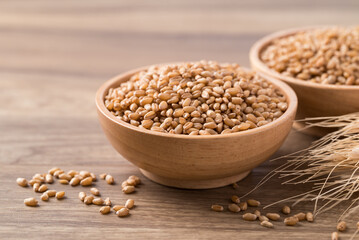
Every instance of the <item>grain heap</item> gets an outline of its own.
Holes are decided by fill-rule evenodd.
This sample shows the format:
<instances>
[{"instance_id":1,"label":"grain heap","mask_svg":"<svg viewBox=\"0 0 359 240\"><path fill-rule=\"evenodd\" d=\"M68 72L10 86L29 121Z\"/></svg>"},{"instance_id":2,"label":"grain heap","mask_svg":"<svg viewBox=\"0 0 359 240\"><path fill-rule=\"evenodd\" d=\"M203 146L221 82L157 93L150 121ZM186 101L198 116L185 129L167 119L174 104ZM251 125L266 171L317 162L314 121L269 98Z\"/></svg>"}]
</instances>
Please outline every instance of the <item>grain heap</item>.
<instances>
[{"instance_id":1,"label":"grain heap","mask_svg":"<svg viewBox=\"0 0 359 240\"><path fill-rule=\"evenodd\" d=\"M85 187L92 186L98 180L94 173L86 171L79 171L71 170L66 173L61 169L56 167L51 169L46 173L42 174L38 173L34 175L30 181L28 181L24 178L17 178L16 182L20 187L27 188L29 184L33 188L34 192L42 193L41 200L45 202L49 201L50 198L55 197L59 200L65 198L65 192L63 191L50 190L46 184L52 184L55 182L55 178L59 178L59 183L67 185L69 184L73 187L80 185ZM89 195L82 191L78 193L78 198L87 205L92 205L90 204L101 206L99 212L104 215L110 213L112 202L108 196L105 200L100 197L101 194L98 188L92 187ZM128 177L129 178L121 183L123 193L128 194L135 192L135 187L142 183L139 177L133 175ZM132 199L128 199L124 205L116 205L112 207L117 216L121 217L125 217L129 215L131 210L135 205L135 201ZM108 185L113 185L115 182L112 175L104 173L100 174L100 178L106 181ZM27 198L23 200L25 205L31 207L35 207L39 206L38 201L34 198Z\"/></svg>"},{"instance_id":2,"label":"grain heap","mask_svg":"<svg viewBox=\"0 0 359 240\"><path fill-rule=\"evenodd\" d=\"M111 88L105 99L106 108L120 119L135 126L155 131L175 134L198 135L209 135L233 133L262 126L280 117L287 109L286 99L274 86L253 72L245 70L236 64L220 64L209 61L196 62L158 66L153 66L132 76L128 81L123 83L116 89Z\"/></svg>"},{"instance_id":3,"label":"grain heap","mask_svg":"<svg viewBox=\"0 0 359 240\"><path fill-rule=\"evenodd\" d=\"M260 225L267 228L274 228L274 224L272 222L282 221L287 226L294 226L301 221L314 222L314 217L311 211L306 213L300 212L291 216L288 216L282 220L280 214L276 213L269 212L265 214L263 214L257 209L253 211L251 208L258 208L262 204L258 201L253 199L249 199L245 201L241 201L241 200L237 195L233 195L230 200L232 203L228 204L228 211L234 213L238 213L243 212L242 219L246 221L254 221L258 220ZM217 212L223 212L224 208L222 205L218 204L211 205L211 210ZM289 215L291 212L290 206L284 206L282 209L282 213L285 215Z\"/></svg>"},{"instance_id":4,"label":"grain heap","mask_svg":"<svg viewBox=\"0 0 359 240\"><path fill-rule=\"evenodd\" d=\"M316 83L326 84L347 85L359 85L359 26L356 27L346 28L335 27L337 28L315 29L317 30L299 32L293 35L274 40L261 54L261 58L267 66L284 75Z\"/></svg>"}]
</instances>

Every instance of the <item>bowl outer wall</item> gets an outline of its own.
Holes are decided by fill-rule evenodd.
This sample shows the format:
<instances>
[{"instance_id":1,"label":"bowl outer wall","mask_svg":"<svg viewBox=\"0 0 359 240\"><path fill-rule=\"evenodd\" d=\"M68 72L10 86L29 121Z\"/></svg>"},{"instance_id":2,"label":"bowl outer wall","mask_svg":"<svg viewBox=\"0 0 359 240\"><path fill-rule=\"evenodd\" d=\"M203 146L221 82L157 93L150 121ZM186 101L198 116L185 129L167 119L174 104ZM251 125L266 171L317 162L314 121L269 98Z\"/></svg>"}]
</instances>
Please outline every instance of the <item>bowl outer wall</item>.
<instances>
[{"instance_id":1,"label":"bowl outer wall","mask_svg":"<svg viewBox=\"0 0 359 240\"><path fill-rule=\"evenodd\" d=\"M312 117L337 116L359 111L359 86L343 86L313 83L290 77L285 76L266 66L260 59L260 53L275 39L289 36L301 31L311 30L319 28L325 29L331 26L322 26L320 27L310 27L295 29L291 29L278 32L269 35L257 41L252 47L250 51L250 62L253 69L261 73L265 76L268 76L283 81L292 87L296 93L298 98L298 106L297 119L300 119Z\"/></svg>"},{"instance_id":2,"label":"bowl outer wall","mask_svg":"<svg viewBox=\"0 0 359 240\"><path fill-rule=\"evenodd\" d=\"M165 133L160 133L148 130L144 130L122 121L113 116L106 108L103 101L106 94L109 88L119 86L120 83L126 81L135 73L146 68L141 68L118 76L108 81L97 91L96 102L100 123L105 134L112 145L122 156L137 166L151 173L168 178L188 180L196 180L213 179L232 176L252 169L270 157L282 144L290 130L295 116L297 105L297 100L294 91L285 84L274 79L266 79L282 90L288 99L289 105L288 109L280 118L273 122L262 127L241 132L223 135L209 136L199 136L177 135Z\"/></svg>"}]
</instances>

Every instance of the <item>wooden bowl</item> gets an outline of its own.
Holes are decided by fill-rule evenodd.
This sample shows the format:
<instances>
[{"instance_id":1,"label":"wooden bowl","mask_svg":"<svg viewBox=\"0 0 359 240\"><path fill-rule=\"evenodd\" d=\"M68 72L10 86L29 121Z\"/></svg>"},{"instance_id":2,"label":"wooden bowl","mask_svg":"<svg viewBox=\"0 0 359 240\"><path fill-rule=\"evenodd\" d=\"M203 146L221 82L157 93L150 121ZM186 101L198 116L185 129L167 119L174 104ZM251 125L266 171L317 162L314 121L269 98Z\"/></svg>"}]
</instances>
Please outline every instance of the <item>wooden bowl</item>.
<instances>
[{"instance_id":1,"label":"wooden bowl","mask_svg":"<svg viewBox=\"0 0 359 240\"><path fill-rule=\"evenodd\" d=\"M335 85L314 83L291 77L285 76L268 67L260 58L261 52L275 39L290 36L296 33L321 28L329 28L329 26L324 27L311 27L285 30L271 34L257 41L252 47L250 51L250 62L253 69L267 76L283 81L292 87L296 93L298 98L298 110L296 118L301 119L312 117L337 116L359 111L359 86L355 86ZM322 136L328 132L326 129L314 128L306 130L306 132L313 135ZM305 125L303 124L295 123L295 127L300 129Z\"/></svg>"},{"instance_id":2,"label":"wooden bowl","mask_svg":"<svg viewBox=\"0 0 359 240\"><path fill-rule=\"evenodd\" d=\"M97 110L100 123L105 134L112 145L122 156L140 168L141 172L147 177L155 182L168 186L191 189L203 189L224 186L238 181L248 175L251 170L270 157L282 144L290 130L296 113L297 99L293 90L286 84L270 77L266 78L284 93L288 101L288 109L280 118L266 125L251 130L223 135L199 135L195 136L164 133L142 129L120 120L111 114L105 106L104 99L109 89L117 87L123 82L127 81L134 73L147 68L142 68L116 76L103 84L97 92L96 97Z\"/></svg>"}]
</instances>

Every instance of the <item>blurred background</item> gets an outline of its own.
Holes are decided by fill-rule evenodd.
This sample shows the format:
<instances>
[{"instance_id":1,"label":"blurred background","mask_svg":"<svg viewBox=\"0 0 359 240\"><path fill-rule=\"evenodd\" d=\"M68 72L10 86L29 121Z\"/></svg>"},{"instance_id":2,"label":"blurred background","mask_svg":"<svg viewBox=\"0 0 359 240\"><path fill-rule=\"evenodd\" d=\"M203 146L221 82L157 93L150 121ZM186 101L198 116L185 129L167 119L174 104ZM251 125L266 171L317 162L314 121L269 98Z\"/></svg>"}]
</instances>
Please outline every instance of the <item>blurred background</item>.
<instances>
[{"instance_id":1,"label":"blurred background","mask_svg":"<svg viewBox=\"0 0 359 240\"><path fill-rule=\"evenodd\" d=\"M106 78L127 69L160 62L208 59L229 62L237 62L243 65L248 65L248 52L251 45L259 38L274 31L300 26L330 24L342 24L349 25L359 23L359 1L311 0L290 1L282 0L243 0L239 1L229 0L214 1L202 0L195 1L191 0L172 1L164 0L157 1L133 0L129 1L109 0L84 0L80 1L68 0L55 1L41 0L24 1L14 0L2 0L0 4L0 50L1 54L0 65L2 71L21 72L36 72L77 75Z\"/></svg>"}]
</instances>

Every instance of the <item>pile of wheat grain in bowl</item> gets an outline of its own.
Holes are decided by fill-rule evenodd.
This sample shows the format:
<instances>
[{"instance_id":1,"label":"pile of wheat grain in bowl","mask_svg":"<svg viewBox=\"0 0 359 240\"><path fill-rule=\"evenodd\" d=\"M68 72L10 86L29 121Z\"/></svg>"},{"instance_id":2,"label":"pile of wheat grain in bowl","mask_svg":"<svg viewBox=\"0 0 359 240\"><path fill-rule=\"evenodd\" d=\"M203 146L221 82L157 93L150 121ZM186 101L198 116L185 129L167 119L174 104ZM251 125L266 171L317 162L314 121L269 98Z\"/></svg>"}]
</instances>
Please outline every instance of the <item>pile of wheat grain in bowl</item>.
<instances>
[{"instance_id":1,"label":"pile of wheat grain in bowl","mask_svg":"<svg viewBox=\"0 0 359 240\"><path fill-rule=\"evenodd\" d=\"M105 99L105 105L112 114L124 121L138 127L164 133L195 135L211 135L233 133L263 126L280 117L287 110L287 104L285 96L269 82L253 72L242 68L235 64L221 64L210 61L201 61L188 63L154 66L135 74L126 82L122 83L119 87L110 89Z\"/></svg>"},{"instance_id":2,"label":"pile of wheat grain in bowl","mask_svg":"<svg viewBox=\"0 0 359 240\"><path fill-rule=\"evenodd\" d=\"M359 26L354 27L340 27L324 28L299 32L293 35L276 39L261 53L261 59L268 67L284 75L291 77L316 83L326 84L347 85L359 85Z\"/></svg>"}]
</instances>

